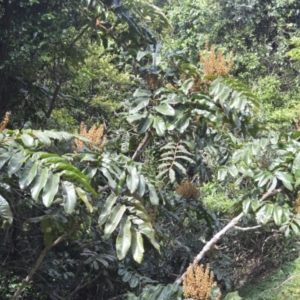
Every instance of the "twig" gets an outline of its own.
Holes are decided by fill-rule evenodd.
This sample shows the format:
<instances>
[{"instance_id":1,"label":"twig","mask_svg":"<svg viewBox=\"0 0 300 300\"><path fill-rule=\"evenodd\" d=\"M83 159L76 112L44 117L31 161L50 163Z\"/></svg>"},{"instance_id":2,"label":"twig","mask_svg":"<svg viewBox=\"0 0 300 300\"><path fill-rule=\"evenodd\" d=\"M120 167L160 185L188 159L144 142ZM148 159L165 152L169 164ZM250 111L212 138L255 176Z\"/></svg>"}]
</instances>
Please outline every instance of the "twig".
<instances>
[{"instance_id":1,"label":"twig","mask_svg":"<svg viewBox=\"0 0 300 300\"><path fill-rule=\"evenodd\" d=\"M263 227L260 225L256 225L258 226L248 227L244 227L234 226L234 228L241 231L246 231L253 230Z\"/></svg>"},{"instance_id":2,"label":"twig","mask_svg":"<svg viewBox=\"0 0 300 300\"><path fill-rule=\"evenodd\" d=\"M228 230L235 227L237 223L241 220L244 215L244 213L243 212L238 215L238 216L234 218L220 231L208 242L206 244L201 251L195 258L193 262L193 266L196 266L210 249L215 246L215 245L220 238L227 233ZM265 193L259 200L260 203L267 199L268 198L273 196L283 191L284 187L283 186L279 188L270 192ZM175 284L181 284L186 273L185 271L174 283Z\"/></svg>"},{"instance_id":3,"label":"twig","mask_svg":"<svg viewBox=\"0 0 300 300\"><path fill-rule=\"evenodd\" d=\"M147 132L147 133L143 139L138 146L135 152L132 157L132 159L136 161L142 153L147 146L149 142L151 137L151 133Z\"/></svg>"},{"instance_id":4,"label":"twig","mask_svg":"<svg viewBox=\"0 0 300 300\"><path fill-rule=\"evenodd\" d=\"M49 251L55 246L61 242L75 230L77 228L73 228L73 229L65 233L58 238L52 243L45 247L43 251L42 251L35 264L25 279L23 280L21 285L12 297L11 300L14 300L18 298L21 294L24 289L29 283L31 279L40 266L43 260Z\"/></svg>"},{"instance_id":5,"label":"twig","mask_svg":"<svg viewBox=\"0 0 300 300\"><path fill-rule=\"evenodd\" d=\"M296 275L292 276L287 279L278 286L278 287L272 289L276 290L283 286L285 284L289 281L295 278L300 277L300 275Z\"/></svg>"}]
</instances>

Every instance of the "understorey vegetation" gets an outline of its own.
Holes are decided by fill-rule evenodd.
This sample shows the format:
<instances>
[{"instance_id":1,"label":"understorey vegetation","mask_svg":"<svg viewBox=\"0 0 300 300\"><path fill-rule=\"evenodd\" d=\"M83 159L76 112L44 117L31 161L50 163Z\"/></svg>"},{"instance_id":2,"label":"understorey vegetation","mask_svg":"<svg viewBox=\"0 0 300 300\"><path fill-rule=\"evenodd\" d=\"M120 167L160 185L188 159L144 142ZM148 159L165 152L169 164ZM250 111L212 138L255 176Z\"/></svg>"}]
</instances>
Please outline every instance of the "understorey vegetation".
<instances>
[{"instance_id":1,"label":"understorey vegetation","mask_svg":"<svg viewBox=\"0 0 300 300\"><path fill-rule=\"evenodd\" d=\"M180 1L109 0L105 1L2 0L0 4L0 189L0 299L44 299L155 300L192 299L196 300L281 299L299 299L299 289L296 283L299 276L300 194L300 107L299 103L300 19L300 5L297 0L235 1L188 0Z\"/></svg>"}]
</instances>

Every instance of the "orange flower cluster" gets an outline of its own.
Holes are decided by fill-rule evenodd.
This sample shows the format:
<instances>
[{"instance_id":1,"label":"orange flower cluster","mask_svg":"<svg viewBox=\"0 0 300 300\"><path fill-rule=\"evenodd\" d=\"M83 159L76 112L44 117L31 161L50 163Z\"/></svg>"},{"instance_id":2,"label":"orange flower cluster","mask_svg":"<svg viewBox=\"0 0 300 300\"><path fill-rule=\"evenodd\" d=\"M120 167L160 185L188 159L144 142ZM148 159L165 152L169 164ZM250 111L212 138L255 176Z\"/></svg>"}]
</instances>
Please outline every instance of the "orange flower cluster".
<instances>
[{"instance_id":1,"label":"orange flower cluster","mask_svg":"<svg viewBox=\"0 0 300 300\"><path fill-rule=\"evenodd\" d=\"M182 183L176 188L176 192L185 199L193 199L197 200L199 198L200 194L199 189L196 188L191 182L187 180Z\"/></svg>"},{"instance_id":2,"label":"orange flower cluster","mask_svg":"<svg viewBox=\"0 0 300 300\"><path fill-rule=\"evenodd\" d=\"M107 139L106 141L106 137L104 134L104 126L103 124L98 127L99 126L93 125L88 131L87 127L84 122L81 122L80 126L80 130L79 134L83 135L91 141L88 148L93 149L95 146L99 150L100 150L105 146ZM86 145L85 144L84 142L78 139L75 139L75 143L77 148L82 148Z\"/></svg>"},{"instance_id":3,"label":"orange flower cluster","mask_svg":"<svg viewBox=\"0 0 300 300\"><path fill-rule=\"evenodd\" d=\"M191 298L199 300L207 300L211 299L210 294L211 288L217 284L214 280L214 275L213 271L210 271L210 267L208 263L204 269L204 265L197 265L193 267L191 264L188 268L187 272L183 280L183 284L184 296L187 298ZM220 293L215 299L221 299L221 293Z\"/></svg>"},{"instance_id":4,"label":"orange flower cluster","mask_svg":"<svg viewBox=\"0 0 300 300\"><path fill-rule=\"evenodd\" d=\"M234 60L234 56L232 52L230 52L230 58L228 62L227 61L223 50L216 50L216 46L212 45L209 51L208 44L208 43L206 43L205 51L201 51L200 54L200 62L203 67L205 75L209 75L224 76L228 75L231 70L233 66Z\"/></svg>"},{"instance_id":5,"label":"orange flower cluster","mask_svg":"<svg viewBox=\"0 0 300 300\"><path fill-rule=\"evenodd\" d=\"M10 118L11 112L7 112L6 111L5 116L3 120L0 124L0 132L2 132L6 127L8 123Z\"/></svg>"}]
</instances>

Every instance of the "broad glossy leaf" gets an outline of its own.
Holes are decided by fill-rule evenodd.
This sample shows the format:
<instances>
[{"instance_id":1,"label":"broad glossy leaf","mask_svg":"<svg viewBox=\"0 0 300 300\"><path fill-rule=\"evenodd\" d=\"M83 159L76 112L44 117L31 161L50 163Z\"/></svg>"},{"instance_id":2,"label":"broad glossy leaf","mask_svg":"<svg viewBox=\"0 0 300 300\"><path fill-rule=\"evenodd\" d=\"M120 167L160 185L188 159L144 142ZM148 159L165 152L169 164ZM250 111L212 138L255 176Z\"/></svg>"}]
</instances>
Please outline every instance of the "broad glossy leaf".
<instances>
[{"instance_id":1,"label":"broad glossy leaf","mask_svg":"<svg viewBox=\"0 0 300 300\"><path fill-rule=\"evenodd\" d=\"M165 134L166 126L164 121L162 117L158 116L157 115L154 119L153 126L155 129L158 136L163 136Z\"/></svg>"},{"instance_id":2,"label":"broad glossy leaf","mask_svg":"<svg viewBox=\"0 0 300 300\"><path fill-rule=\"evenodd\" d=\"M300 234L300 230L298 226L294 223L291 223L291 227L295 235L299 236Z\"/></svg>"},{"instance_id":3,"label":"broad glossy leaf","mask_svg":"<svg viewBox=\"0 0 300 300\"><path fill-rule=\"evenodd\" d=\"M281 225L282 223L283 210L282 207L275 205L277 206L274 206L273 214L273 218L276 225Z\"/></svg>"},{"instance_id":4,"label":"broad glossy leaf","mask_svg":"<svg viewBox=\"0 0 300 300\"><path fill-rule=\"evenodd\" d=\"M138 128L137 129L139 133L145 133L150 127L154 119L152 115L149 115L149 116L142 119L140 121L138 125Z\"/></svg>"},{"instance_id":5,"label":"broad glossy leaf","mask_svg":"<svg viewBox=\"0 0 300 300\"><path fill-rule=\"evenodd\" d=\"M190 116L187 114L185 114L176 124L176 128L178 129L180 133L182 133L188 128L190 121Z\"/></svg>"},{"instance_id":6,"label":"broad glossy leaf","mask_svg":"<svg viewBox=\"0 0 300 300\"><path fill-rule=\"evenodd\" d=\"M14 154L8 163L7 168L8 168L7 171L8 175L10 176L17 172L20 168L24 162L26 158L26 156L21 152L16 152L18 153Z\"/></svg>"},{"instance_id":7,"label":"broad glossy leaf","mask_svg":"<svg viewBox=\"0 0 300 300\"><path fill-rule=\"evenodd\" d=\"M292 171L295 175L296 171L300 170L300 152L298 152L295 157L294 162L293 160ZM300 177L299 175L298 177Z\"/></svg>"},{"instance_id":8,"label":"broad glossy leaf","mask_svg":"<svg viewBox=\"0 0 300 300\"><path fill-rule=\"evenodd\" d=\"M136 262L141 263L141 262L143 258L144 249L143 240L141 233L136 230L135 228L131 228L132 240L131 246L131 250L133 257Z\"/></svg>"},{"instance_id":9,"label":"broad glossy leaf","mask_svg":"<svg viewBox=\"0 0 300 300\"><path fill-rule=\"evenodd\" d=\"M107 168L103 167L99 168L99 169L107 179L109 184L110 185L112 189L116 189L117 185L116 181L112 178L111 174Z\"/></svg>"},{"instance_id":10,"label":"broad glossy leaf","mask_svg":"<svg viewBox=\"0 0 300 300\"><path fill-rule=\"evenodd\" d=\"M48 178L45 187L43 188L43 192L42 196L43 202L46 207L50 207L56 194L57 194L59 185L60 177L58 174L54 174L51 172L49 172Z\"/></svg>"},{"instance_id":11,"label":"broad glossy leaf","mask_svg":"<svg viewBox=\"0 0 300 300\"><path fill-rule=\"evenodd\" d=\"M149 192L149 196L150 200L153 205L158 205L159 203L159 199L156 192L155 186L148 182L147 184L148 186Z\"/></svg>"},{"instance_id":12,"label":"broad glossy leaf","mask_svg":"<svg viewBox=\"0 0 300 300\"><path fill-rule=\"evenodd\" d=\"M47 134L42 131L33 131L33 134L39 139L41 143L46 144L44 145L49 146L51 145L51 141Z\"/></svg>"},{"instance_id":13,"label":"broad glossy leaf","mask_svg":"<svg viewBox=\"0 0 300 300\"><path fill-rule=\"evenodd\" d=\"M23 189L28 186L29 186L35 177L37 173L38 166L38 162L37 161L33 163L31 162L33 161L27 161L26 163L23 171L19 178L19 185L21 189Z\"/></svg>"},{"instance_id":14,"label":"broad glossy leaf","mask_svg":"<svg viewBox=\"0 0 300 300\"><path fill-rule=\"evenodd\" d=\"M70 178L78 182L95 197L99 196L98 195L97 193L89 183L90 179L83 174L84 173L79 172L80 175L80 173L84 176L78 175L77 171L75 174L73 171L69 171L65 170L59 173L60 177L61 176ZM88 178L88 180L85 179Z\"/></svg>"},{"instance_id":15,"label":"broad glossy leaf","mask_svg":"<svg viewBox=\"0 0 300 300\"><path fill-rule=\"evenodd\" d=\"M284 186L291 191L293 191L293 177L290 173L277 171L276 170L275 175L279 180L281 180Z\"/></svg>"},{"instance_id":16,"label":"broad glossy leaf","mask_svg":"<svg viewBox=\"0 0 300 300\"><path fill-rule=\"evenodd\" d=\"M136 113L142 109L148 106L150 99L141 98L141 102L140 100L137 104L136 102L137 105L136 105L132 108L129 110L129 114L134 114Z\"/></svg>"},{"instance_id":17,"label":"broad glossy leaf","mask_svg":"<svg viewBox=\"0 0 300 300\"><path fill-rule=\"evenodd\" d=\"M139 184L137 191L137 192L140 197L144 197L143 196L146 190L146 183L144 175L140 175L140 179Z\"/></svg>"},{"instance_id":18,"label":"broad glossy leaf","mask_svg":"<svg viewBox=\"0 0 300 300\"><path fill-rule=\"evenodd\" d=\"M5 219L8 220L9 224L12 224L13 220L13 217L12 212L10 208L9 204L0 194L0 216Z\"/></svg>"},{"instance_id":19,"label":"broad glossy leaf","mask_svg":"<svg viewBox=\"0 0 300 300\"><path fill-rule=\"evenodd\" d=\"M150 241L153 246L154 246L159 252L160 248L159 244L155 241L154 230L150 222L145 222L144 220L140 220L139 224L138 225L139 231L147 237Z\"/></svg>"},{"instance_id":20,"label":"broad glossy leaf","mask_svg":"<svg viewBox=\"0 0 300 300\"><path fill-rule=\"evenodd\" d=\"M118 198L119 197L111 193L107 199L104 206L103 207L101 211L101 213L99 217L98 222L99 226L103 225L106 221L108 217L111 212L111 210L113 206L116 202Z\"/></svg>"},{"instance_id":21,"label":"broad glossy leaf","mask_svg":"<svg viewBox=\"0 0 300 300\"><path fill-rule=\"evenodd\" d=\"M45 185L48 178L49 169L47 168L43 168L45 169L42 169L41 173L36 176L32 186L31 189L31 194L33 199L37 201L41 190L42 190Z\"/></svg>"},{"instance_id":22,"label":"broad glossy leaf","mask_svg":"<svg viewBox=\"0 0 300 300\"><path fill-rule=\"evenodd\" d=\"M140 179L136 167L130 167L132 166L128 167L128 173L126 181L128 189L129 189L131 193L134 193L137 189L138 188Z\"/></svg>"},{"instance_id":23,"label":"broad glossy leaf","mask_svg":"<svg viewBox=\"0 0 300 300\"><path fill-rule=\"evenodd\" d=\"M266 203L256 214L256 219L258 223L265 224L271 219L273 213L274 205L272 204Z\"/></svg>"},{"instance_id":24,"label":"broad glossy leaf","mask_svg":"<svg viewBox=\"0 0 300 300\"><path fill-rule=\"evenodd\" d=\"M175 115L175 111L172 106L166 103L162 103L158 106L155 106L154 109L158 112L164 115L170 116L174 116Z\"/></svg>"},{"instance_id":25,"label":"broad glossy leaf","mask_svg":"<svg viewBox=\"0 0 300 300\"><path fill-rule=\"evenodd\" d=\"M75 190L77 194L80 198L85 204L90 213L94 212L93 211L93 207L91 203L89 201L87 193L82 189L79 187L75 187Z\"/></svg>"},{"instance_id":26,"label":"broad glossy leaf","mask_svg":"<svg viewBox=\"0 0 300 300\"><path fill-rule=\"evenodd\" d=\"M123 219L120 224L120 228L119 233L116 240L116 250L118 259L120 260L124 259L127 253L130 248L131 244L131 232L130 230L131 226L131 222L129 218L127 217Z\"/></svg>"},{"instance_id":27,"label":"broad glossy leaf","mask_svg":"<svg viewBox=\"0 0 300 300\"><path fill-rule=\"evenodd\" d=\"M243 201L243 211L244 215L247 215L251 206L251 201L250 199L246 199L248 200Z\"/></svg>"},{"instance_id":28,"label":"broad glossy leaf","mask_svg":"<svg viewBox=\"0 0 300 300\"><path fill-rule=\"evenodd\" d=\"M109 238L111 234L119 224L120 221L126 209L126 206L124 205L117 204L112 210L109 216L105 225L104 234L103 239L105 240Z\"/></svg>"},{"instance_id":29,"label":"broad glossy leaf","mask_svg":"<svg viewBox=\"0 0 300 300\"><path fill-rule=\"evenodd\" d=\"M4 166L7 161L16 153L12 152L4 152L4 153L0 155L0 169Z\"/></svg>"},{"instance_id":30,"label":"broad glossy leaf","mask_svg":"<svg viewBox=\"0 0 300 300\"><path fill-rule=\"evenodd\" d=\"M175 171L173 169L169 169L169 174L170 182L173 183L174 183L176 179L175 175Z\"/></svg>"},{"instance_id":31,"label":"broad glossy leaf","mask_svg":"<svg viewBox=\"0 0 300 300\"><path fill-rule=\"evenodd\" d=\"M150 97L152 96L151 92L147 91L149 90L143 89L138 88L138 90L137 88L133 95L133 97L137 98L138 97Z\"/></svg>"},{"instance_id":32,"label":"broad glossy leaf","mask_svg":"<svg viewBox=\"0 0 300 300\"><path fill-rule=\"evenodd\" d=\"M77 198L74 185L71 182L67 181L63 181L62 184L62 188L63 194L62 192L64 203L64 207L65 211L67 214L71 214L74 211L76 203Z\"/></svg>"},{"instance_id":33,"label":"broad glossy leaf","mask_svg":"<svg viewBox=\"0 0 300 300\"><path fill-rule=\"evenodd\" d=\"M217 180L220 181L224 181L227 175L227 169L223 167L222 167L218 169L217 176Z\"/></svg>"},{"instance_id":34,"label":"broad glossy leaf","mask_svg":"<svg viewBox=\"0 0 300 300\"><path fill-rule=\"evenodd\" d=\"M35 145L35 141L33 137L28 134L22 134L21 136L22 142L23 142L25 146L29 147L33 147Z\"/></svg>"}]
</instances>

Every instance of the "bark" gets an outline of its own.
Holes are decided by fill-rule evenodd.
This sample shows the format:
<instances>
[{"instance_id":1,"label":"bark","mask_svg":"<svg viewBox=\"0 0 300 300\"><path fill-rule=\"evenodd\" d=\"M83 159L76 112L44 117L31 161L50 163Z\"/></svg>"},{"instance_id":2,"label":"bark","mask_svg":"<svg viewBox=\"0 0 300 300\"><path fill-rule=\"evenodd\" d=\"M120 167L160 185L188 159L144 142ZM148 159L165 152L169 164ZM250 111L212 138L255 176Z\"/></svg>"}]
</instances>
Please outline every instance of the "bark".
<instances>
[{"instance_id":1,"label":"bark","mask_svg":"<svg viewBox=\"0 0 300 300\"><path fill-rule=\"evenodd\" d=\"M15 300L20 296L24 289L29 283L33 276L39 268L44 259L47 254L53 247L57 245L61 242L75 230L76 229L73 229L65 233L58 238L52 243L45 247L38 258L33 267L24 280L23 278L22 284L15 293L11 299L11 300Z\"/></svg>"},{"instance_id":2,"label":"bark","mask_svg":"<svg viewBox=\"0 0 300 300\"><path fill-rule=\"evenodd\" d=\"M239 221L243 218L244 214L243 212L238 215L238 216L234 218L220 231L208 242L206 244L198 255L194 258L193 265L194 266L196 266L203 259L205 255L209 250L213 248L220 238L224 235L231 229L235 227ZM262 202L268 198L273 196L283 191L285 187L280 187L280 188L264 194L259 200L259 202ZM186 273L185 271L174 283L175 284L181 284Z\"/></svg>"}]
</instances>

